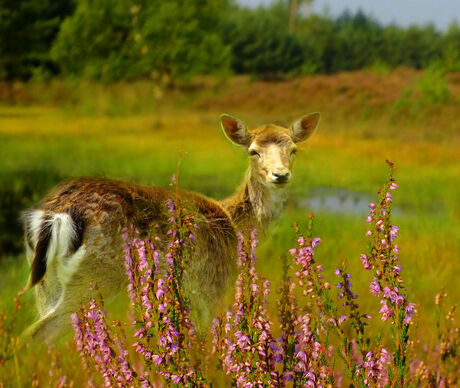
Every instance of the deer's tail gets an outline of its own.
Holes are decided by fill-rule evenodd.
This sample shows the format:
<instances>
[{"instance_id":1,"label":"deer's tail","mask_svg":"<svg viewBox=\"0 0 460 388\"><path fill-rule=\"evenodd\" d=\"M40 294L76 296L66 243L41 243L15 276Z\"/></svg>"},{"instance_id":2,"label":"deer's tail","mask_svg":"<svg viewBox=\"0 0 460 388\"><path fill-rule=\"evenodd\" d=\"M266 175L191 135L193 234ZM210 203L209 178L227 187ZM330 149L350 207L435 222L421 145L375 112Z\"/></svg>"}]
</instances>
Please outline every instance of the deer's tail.
<instances>
[{"instance_id":1,"label":"deer's tail","mask_svg":"<svg viewBox=\"0 0 460 388\"><path fill-rule=\"evenodd\" d=\"M51 265L54 260L70 256L82 245L85 226L85 220L81 214L74 209L69 209L69 211L64 213L57 213L50 211L35 209L24 212L22 217L24 225L27 254L31 270L26 290L31 288L41 281L45 275L47 268Z\"/></svg>"}]
</instances>

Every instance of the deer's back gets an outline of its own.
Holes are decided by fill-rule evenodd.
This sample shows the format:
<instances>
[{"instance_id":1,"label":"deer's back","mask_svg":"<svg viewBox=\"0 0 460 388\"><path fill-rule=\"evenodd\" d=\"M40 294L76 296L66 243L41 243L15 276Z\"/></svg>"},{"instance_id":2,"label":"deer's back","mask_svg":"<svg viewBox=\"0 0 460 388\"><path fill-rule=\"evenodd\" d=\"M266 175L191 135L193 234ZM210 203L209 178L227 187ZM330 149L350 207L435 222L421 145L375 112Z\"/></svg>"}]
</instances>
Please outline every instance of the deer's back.
<instances>
[{"instance_id":1,"label":"deer's back","mask_svg":"<svg viewBox=\"0 0 460 388\"><path fill-rule=\"evenodd\" d=\"M168 227L168 220L171 216L165 203L169 199L176 200L176 190L161 187L137 185L109 179L99 178L76 178L60 184L34 208L46 212L63 213L75 216L77 222L84 224L83 240L87 233L87 229L93 227L100 227L104 233L111 233L114 228L118 228L134 221L142 233L153 227L159 233L164 233L164 229ZM234 234L234 228L230 217L226 211L214 201L196 193L181 191L178 195L180 205L200 224L204 224L205 229L216 231L222 230L226 234Z\"/></svg>"}]
</instances>

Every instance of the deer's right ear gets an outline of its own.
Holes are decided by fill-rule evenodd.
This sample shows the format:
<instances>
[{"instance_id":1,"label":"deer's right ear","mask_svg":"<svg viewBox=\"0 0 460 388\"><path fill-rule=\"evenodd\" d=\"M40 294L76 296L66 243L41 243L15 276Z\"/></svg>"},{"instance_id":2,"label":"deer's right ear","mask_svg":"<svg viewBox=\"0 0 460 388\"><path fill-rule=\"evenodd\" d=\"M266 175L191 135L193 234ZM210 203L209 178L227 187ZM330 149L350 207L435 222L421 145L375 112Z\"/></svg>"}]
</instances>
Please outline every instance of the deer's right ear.
<instances>
[{"instance_id":1,"label":"deer's right ear","mask_svg":"<svg viewBox=\"0 0 460 388\"><path fill-rule=\"evenodd\" d=\"M249 140L249 134L246 125L240 120L236 118L226 114L221 114L221 125L223 130L228 138L233 142L239 145L243 145L244 146L248 144Z\"/></svg>"}]
</instances>

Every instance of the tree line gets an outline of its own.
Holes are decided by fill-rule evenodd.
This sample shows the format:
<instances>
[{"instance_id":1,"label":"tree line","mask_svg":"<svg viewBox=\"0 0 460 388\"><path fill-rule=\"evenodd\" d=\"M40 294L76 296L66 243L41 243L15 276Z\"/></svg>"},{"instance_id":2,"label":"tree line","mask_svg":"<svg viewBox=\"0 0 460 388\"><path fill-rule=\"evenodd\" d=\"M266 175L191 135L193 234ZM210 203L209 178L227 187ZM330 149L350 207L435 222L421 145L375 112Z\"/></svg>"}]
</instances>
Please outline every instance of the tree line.
<instances>
[{"instance_id":1,"label":"tree line","mask_svg":"<svg viewBox=\"0 0 460 388\"><path fill-rule=\"evenodd\" d=\"M228 0L0 0L0 79L6 80L38 78L47 79L56 76L72 76L99 79L109 82L149 77L171 79L197 74L225 74L234 73L253 74L263 78L277 77L284 74L296 75L340 72L378 66L390 69L405 66L421 69L435 65L450 71L460 71L460 27L454 23L445 31L439 31L432 25L401 27L395 25L383 26L371 17L361 12L353 13L346 12L335 18L325 15L304 15L297 13L294 30L290 24L290 0L279 1L269 6L249 9Z\"/></svg>"}]
</instances>

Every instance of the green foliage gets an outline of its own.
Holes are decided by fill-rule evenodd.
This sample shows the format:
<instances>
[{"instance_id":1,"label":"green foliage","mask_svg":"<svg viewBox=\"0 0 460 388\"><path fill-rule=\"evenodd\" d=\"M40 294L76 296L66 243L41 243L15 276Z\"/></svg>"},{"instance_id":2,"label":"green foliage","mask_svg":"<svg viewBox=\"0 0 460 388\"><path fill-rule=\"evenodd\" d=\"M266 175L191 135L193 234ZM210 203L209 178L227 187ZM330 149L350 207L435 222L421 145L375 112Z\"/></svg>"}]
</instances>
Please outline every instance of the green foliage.
<instances>
[{"instance_id":1,"label":"green foliage","mask_svg":"<svg viewBox=\"0 0 460 388\"><path fill-rule=\"evenodd\" d=\"M442 38L441 45L441 50L442 62L446 70L451 71L460 71L460 28L457 23L453 23L449 28L446 33Z\"/></svg>"},{"instance_id":2,"label":"green foliage","mask_svg":"<svg viewBox=\"0 0 460 388\"><path fill-rule=\"evenodd\" d=\"M355 16L346 12L335 21L335 28L338 39L338 49L335 57L332 61L334 71L343 70L354 70L363 68L371 64L379 59L379 49L381 45L381 33L382 29L376 21L359 11Z\"/></svg>"},{"instance_id":3,"label":"green foliage","mask_svg":"<svg viewBox=\"0 0 460 388\"><path fill-rule=\"evenodd\" d=\"M288 33L288 9L281 3L277 3L270 8L259 8L255 10L245 9L235 9L227 19L222 29L222 34L224 42L232 47L232 69L238 73L249 73L269 76L278 73L286 73L301 66L304 60L304 49L296 37Z\"/></svg>"},{"instance_id":4,"label":"green foliage","mask_svg":"<svg viewBox=\"0 0 460 388\"><path fill-rule=\"evenodd\" d=\"M49 51L52 43L58 31L62 20L73 11L73 0L1 0L0 5L0 79L12 80L17 78L28 79L36 68L40 68L46 72L56 72L56 68L50 58Z\"/></svg>"},{"instance_id":5,"label":"green foliage","mask_svg":"<svg viewBox=\"0 0 460 388\"><path fill-rule=\"evenodd\" d=\"M216 30L223 12L227 6L227 0L190 0L186 2L177 0L171 1L146 1L140 7L138 11L139 19L137 24L136 41L138 41L138 48L142 54L141 65L147 75L153 71L162 75L167 75L173 78L183 74L197 74L215 73L223 70L227 67L229 59L229 49L225 47Z\"/></svg>"},{"instance_id":6,"label":"green foliage","mask_svg":"<svg viewBox=\"0 0 460 388\"><path fill-rule=\"evenodd\" d=\"M61 29L53 46L52 56L60 66L64 73L74 75L83 75L96 78L103 78L111 80L127 77L129 73L124 75L122 70L129 70L129 65L122 69L124 63L131 64L136 58L131 58L132 36L133 17L130 11L130 0L79 0L74 14L66 19L62 24Z\"/></svg>"},{"instance_id":7,"label":"green foliage","mask_svg":"<svg viewBox=\"0 0 460 388\"><path fill-rule=\"evenodd\" d=\"M225 0L197 0L184 2L174 1L164 2L160 1L108 0L80 0L74 14L63 22L61 30L57 38L52 51L53 57L66 74L87 76L111 81L143 77L153 75L173 77L185 74L215 72L221 69L228 61L228 50L223 45L218 35L212 31L221 11L225 6Z\"/></svg>"},{"instance_id":8,"label":"green foliage","mask_svg":"<svg viewBox=\"0 0 460 388\"><path fill-rule=\"evenodd\" d=\"M443 104L448 102L451 100L452 96L444 70L437 66L433 65L427 69L423 75L410 84L403 90L401 95L395 102L393 107L395 114L408 114L412 116L420 115L425 108L434 104Z\"/></svg>"},{"instance_id":9,"label":"green foliage","mask_svg":"<svg viewBox=\"0 0 460 388\"><path fill-rule=\"evenodd\" d=\"M443 70L433 66L428 69L423 76L417 80L415 87L420 91L421 95L420 100L422 104L439 103L444 103L448 101L451 97L451 93L448 86L448 81Z\"/></svg>"}]
</instances>

